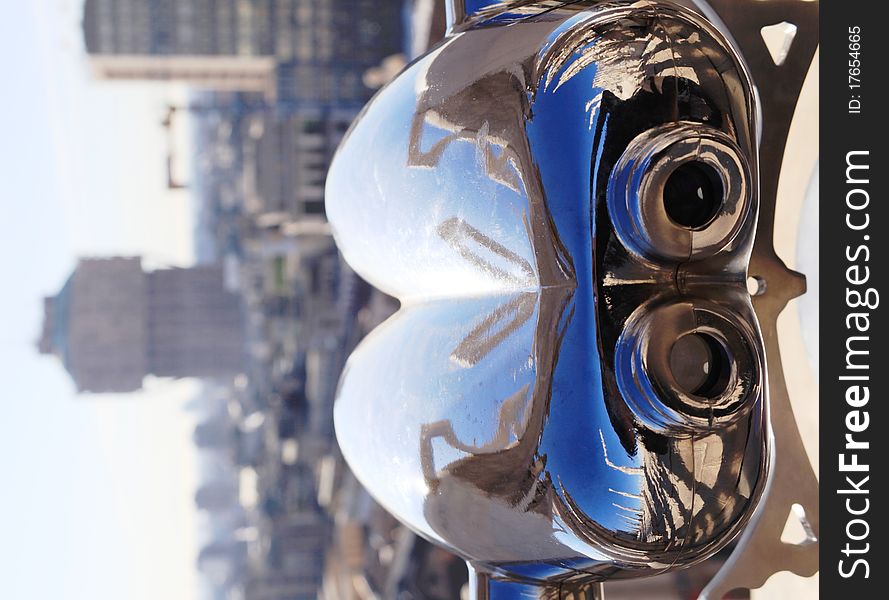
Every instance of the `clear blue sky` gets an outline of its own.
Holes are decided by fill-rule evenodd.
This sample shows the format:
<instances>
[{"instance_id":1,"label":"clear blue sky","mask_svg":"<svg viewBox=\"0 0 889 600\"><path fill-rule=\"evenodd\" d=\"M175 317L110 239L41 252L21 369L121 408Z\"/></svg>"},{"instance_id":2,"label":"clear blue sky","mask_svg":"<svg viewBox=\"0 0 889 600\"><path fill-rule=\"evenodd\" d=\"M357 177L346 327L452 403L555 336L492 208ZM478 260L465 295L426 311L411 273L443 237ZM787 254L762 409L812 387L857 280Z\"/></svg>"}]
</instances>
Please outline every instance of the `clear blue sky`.
<instances>
[{"instance_id":1,"label":"clear blue sky","mask_svg":"<svg viewBox=\"0 0 889 600\"><path fill-rule=\"evenodd\" d=\"M0 59L5 81L0 103L5 123L0 141L3 181L0 193L0 278L3 288L0 297L0 372L3 376L0 446L0 514L5 521L0 549L4 600L195 598L196 517L192 502L197 465L190 443L192 419L181 407L194 391L193 383L154 381L144 393L118 397L77 397L64 369L54 358L39 356L34 349L41 323L41 297L56 292L80 255L144 254L150 264L187 264L191 259L191 216L186 193L165 191L165 138L159 125L165 101L181 101L182 91L149 85L95 83L88 77L79 29L82 0L31 0L6 3L0 27Z\"/></svg>"}]
</instances>

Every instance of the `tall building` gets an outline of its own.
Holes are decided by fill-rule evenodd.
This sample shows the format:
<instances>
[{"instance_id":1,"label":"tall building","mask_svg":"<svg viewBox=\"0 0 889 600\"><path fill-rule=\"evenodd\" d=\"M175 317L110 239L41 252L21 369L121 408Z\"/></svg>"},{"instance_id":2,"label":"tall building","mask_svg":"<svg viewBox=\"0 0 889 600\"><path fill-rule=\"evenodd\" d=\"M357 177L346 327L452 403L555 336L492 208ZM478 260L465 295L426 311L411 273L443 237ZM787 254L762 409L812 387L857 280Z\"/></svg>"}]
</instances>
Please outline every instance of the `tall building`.
<instances>
[{"instance_id":1,"label":"tall building","mask_svg":"<svg viewBox=\"0 0 889 600\"><path fill-rule=\"evenodd\" d=\"M273 89L264 90L286 101L364 103L372 92L362 82L363 73L387 56L401 51L403 43L402 0L85 0L83 27L86 48L94 63L94 70L99 77L181 80L206 89L254 91L265 63L254 62L249 73L245 70L250 59L266 57L274 62ZM202 75L196 67L202 57L217 57L212 63L217 70L212 76ZM238 81L246 87L235 87Z\"/></svg>"},{"instance_id":2,"label":"tall building","mask_svg":"<svg viewBox=\"0 0 889 600\"><path fill-rule=\"evenodd\" d=\"M224 289L222 269L216 265L143 271L140 258L116 258L82 259L58 294L44 300L44 325L39 347L41 352L59 356L80 392L126 392L140 389L144 376L228 378L241 371L244 344L240 302L238 297Z\"/></svg>"},{"instance_id":3,"label":"tall building","mask_svg":"<svg viewBox=\"0 0 889 600\"><path fill-rule=\"evenodd\" d=\"M273 7L279 3L274 0L85 0L83 26L87 50L92 54L174 55L212 55L253 56L274 55L275 48L273 39L274 21ZM292 1L280 4L296 4Z\"/></svg>"}]
</instances>

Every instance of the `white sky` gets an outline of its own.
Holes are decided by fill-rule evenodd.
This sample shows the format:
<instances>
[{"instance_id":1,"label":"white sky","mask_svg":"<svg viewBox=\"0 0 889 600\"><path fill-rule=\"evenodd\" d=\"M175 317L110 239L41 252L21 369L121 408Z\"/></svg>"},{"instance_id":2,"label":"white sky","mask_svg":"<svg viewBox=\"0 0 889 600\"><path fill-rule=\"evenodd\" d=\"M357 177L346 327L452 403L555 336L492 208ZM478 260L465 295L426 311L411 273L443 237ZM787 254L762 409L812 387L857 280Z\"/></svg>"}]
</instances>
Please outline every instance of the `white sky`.
<instances>
[{"instance_id":1,"label":"white sky","mask_svg":"<svg viewBox=\"0 0 889 600\"><path fill-rule=\"evenodd\" d=\"M0 28L0 64L5 75L0 110L5 122L0 142L2 185L0 193L0 324L0 371L5 382L0 397L0 514L5 521L0 546L4 600L166 599L195 598L198 587L195 560L198 549L193 493L198 468L191 444L192 418L181 408L194 392L193 382L151 381L147 392L128 396L77 397L65 371L53 357L40 357L34 349L41 325L41 296L57 292L79 255L143 254L149 264L186 264L192 260L192 221L187 192L166 191L166 138L159 124L168 101L183 102L183 92L156 85L99 83L89 80L82 50L80 15L82 0L30 0L5 3ZM182 122L178 137L186 137L188 125Z\"/></svg>"}]
</instances>

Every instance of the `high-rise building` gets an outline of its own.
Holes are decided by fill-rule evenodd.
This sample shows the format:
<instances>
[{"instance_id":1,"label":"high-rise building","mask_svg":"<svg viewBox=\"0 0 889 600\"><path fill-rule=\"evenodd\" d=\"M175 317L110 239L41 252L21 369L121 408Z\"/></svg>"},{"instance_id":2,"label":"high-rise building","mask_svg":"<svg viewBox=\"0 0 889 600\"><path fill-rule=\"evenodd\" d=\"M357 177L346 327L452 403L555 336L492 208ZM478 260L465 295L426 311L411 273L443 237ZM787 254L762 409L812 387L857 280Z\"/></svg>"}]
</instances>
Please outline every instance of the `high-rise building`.
<instances>
[{"instance_id":1,"label":"high-rise building","mask_svg":"<svg viewBox=\"0 0 889 600\"><path fill-rule=\"evenodd\" d=\"M242 370L243 336L241 309L238 297L224 288L222 269L216 265L143 271L140 258L82 259L59 293L44 300L45 315L43 331L39 344L40 352L58 355L81 392L126 392L140 389L144 376L229 378Z\"/></svg>"},{"instance_id":2,"label":"high-rise building","mask_svg":"<svg viewBox=\"0 0 889 600\"><path fill-rule=\"evenodd\" d=\"M207 89L257 91L257 80L267 84L266 63L254 62L258 58L270 58L274 64L274 87L262 89L286 101L363 103L372 92L362 82L363 73L387 56L401 51L403 43L402 0L85 0L83 26L86 48L94 63L94 71L99 77L179 80ZM200 74L201 58L215 69L212 75Z\"/></svg>"}]
</instances>

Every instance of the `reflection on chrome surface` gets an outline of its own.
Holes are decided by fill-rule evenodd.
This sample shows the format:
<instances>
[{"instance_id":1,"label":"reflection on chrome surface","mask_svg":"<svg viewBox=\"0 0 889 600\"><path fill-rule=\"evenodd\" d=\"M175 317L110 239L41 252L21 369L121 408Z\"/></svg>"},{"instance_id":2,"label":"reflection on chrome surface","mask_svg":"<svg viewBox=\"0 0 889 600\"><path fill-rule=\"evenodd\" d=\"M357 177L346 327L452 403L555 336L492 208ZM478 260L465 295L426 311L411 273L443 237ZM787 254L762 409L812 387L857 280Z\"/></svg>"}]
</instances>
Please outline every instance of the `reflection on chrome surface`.
<instances>
[{"instance_id":1,"label":"reflection on chrome surface","mask_svg":"<svg viewBox=\"0 0 889 600\"><path fill-rule=\"evenodd\" d=\"M360 275L402 301L402 309L367 338L351 357L340 383L335 415L338 440L352 469L381 504L418 532L470 561L477 597L582 597L600 579L649 575L698 562L725 546L747 522L763 489L768 457L763 346L745 283L758 209L754 96L741 63L725 39L696 13L667 3L517 3L490 4L454 25L452 34L380 92L353 127L335 158L327 183L327 211L345 258Z\"/></svg>"}]
</instances>

